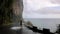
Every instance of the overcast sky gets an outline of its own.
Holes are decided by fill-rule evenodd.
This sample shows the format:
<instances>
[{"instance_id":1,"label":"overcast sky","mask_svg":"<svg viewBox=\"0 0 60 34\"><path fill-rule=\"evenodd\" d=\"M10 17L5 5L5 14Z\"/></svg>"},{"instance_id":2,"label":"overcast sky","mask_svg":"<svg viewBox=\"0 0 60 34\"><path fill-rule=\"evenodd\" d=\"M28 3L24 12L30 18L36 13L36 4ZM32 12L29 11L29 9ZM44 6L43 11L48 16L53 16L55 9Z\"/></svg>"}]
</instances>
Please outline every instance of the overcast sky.
<instances>
[{"instance_id":1,"label":"overcast sky","mask_svg":"<svg viewBox=\"0 0 60 34\"><path fill-rule=\"evenodd\" d=\"M60 18L59 14L60 15L59 11L60 12L60 1L59 3L60 0L23 0L24 4L24 5L23 18ZM57 10L58 8L59 10ZM42 11L42 15L41 13ZM57 11L57 15L56 13ZM55 7L56 7L56 8L55 9ZM47 8L47 9L46 10L46 8ZM49 8L49 9L48 10L48 8ZM40 12L40 13L39 14L39 12ZM43 14L44 13L46 14ZM52 13L52 14L51 15L51 13ZM54 13L55 13L55 14L54 15Z\"/></svg>"}]
</instances>

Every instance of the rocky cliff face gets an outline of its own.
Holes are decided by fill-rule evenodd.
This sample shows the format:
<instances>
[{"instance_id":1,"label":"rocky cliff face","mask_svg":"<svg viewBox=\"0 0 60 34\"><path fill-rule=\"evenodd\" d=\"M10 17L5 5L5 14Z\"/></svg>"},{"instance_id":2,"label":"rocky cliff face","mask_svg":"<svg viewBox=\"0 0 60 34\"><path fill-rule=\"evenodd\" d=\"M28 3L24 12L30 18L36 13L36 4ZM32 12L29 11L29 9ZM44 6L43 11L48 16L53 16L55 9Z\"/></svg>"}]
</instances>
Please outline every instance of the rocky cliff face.
<instances>
[{"instance_id":1,"label":"rocky cliff face","mask_svg":"<svg viewBox=\"0 0 60 34\"><path fill-rule=\"evenodd\" d=\"M22 1L23 2L24 1L18 0L0 0L0 24L11 23L11 21L17 20L15 21L17 21L22 18L23 5Z\"/></svg>"},{"instance_id":2,"label":"rocky cliff face","mask_svg":"<svg viewBox=\"0 0 60 34\"><path fill-rule=\"evenodd\" d=\"M13 13L16 15L12 17L14 17L14 21L16 18L16 22L18 20L19 22L22 17L23 7L23 1L21 0L15 0L13 4Z\"/></svg>"}]
</instances>

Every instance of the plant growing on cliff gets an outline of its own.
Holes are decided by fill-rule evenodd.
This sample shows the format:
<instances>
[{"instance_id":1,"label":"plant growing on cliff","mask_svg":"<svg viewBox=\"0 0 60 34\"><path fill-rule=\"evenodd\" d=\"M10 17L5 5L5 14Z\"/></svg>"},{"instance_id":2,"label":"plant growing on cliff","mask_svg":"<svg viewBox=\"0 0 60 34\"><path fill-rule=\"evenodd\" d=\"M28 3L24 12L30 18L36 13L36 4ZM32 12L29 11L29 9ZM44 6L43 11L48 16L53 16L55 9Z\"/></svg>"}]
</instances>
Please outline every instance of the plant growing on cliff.
<instances>
[{"instance_id":1,"label":"plant growing on cliff","mask_svg":"<svg viewBox=\"0 0 60 34\"><path fill-rule=\"evenodd\" d=\"M14 10L12 8L13 0L0 0L0 25L11 23L12 23L13 13L12 11Z\"/></svg>"}]
</instances>

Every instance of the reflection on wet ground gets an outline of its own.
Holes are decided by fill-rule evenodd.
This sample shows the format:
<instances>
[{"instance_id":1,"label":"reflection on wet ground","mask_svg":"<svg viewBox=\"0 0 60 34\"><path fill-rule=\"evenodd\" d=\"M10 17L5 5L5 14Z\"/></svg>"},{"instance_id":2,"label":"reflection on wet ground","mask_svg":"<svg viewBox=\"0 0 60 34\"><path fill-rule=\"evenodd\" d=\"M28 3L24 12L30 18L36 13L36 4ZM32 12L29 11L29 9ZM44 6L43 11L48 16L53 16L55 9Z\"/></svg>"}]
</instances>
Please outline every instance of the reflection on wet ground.
<instances>
[{"instance_id":1,"label":"reflection on wet ground","mask_svg":"<svg viewBox=\"0 0 60 34\"><path fill-rule=\"evenodd\" d=\"M0 34L37 34L27 28L25 27L21 28L23 29L14 30L9 27L3 26L4 27L0 27Z\"/></svg>"}]
</instances>

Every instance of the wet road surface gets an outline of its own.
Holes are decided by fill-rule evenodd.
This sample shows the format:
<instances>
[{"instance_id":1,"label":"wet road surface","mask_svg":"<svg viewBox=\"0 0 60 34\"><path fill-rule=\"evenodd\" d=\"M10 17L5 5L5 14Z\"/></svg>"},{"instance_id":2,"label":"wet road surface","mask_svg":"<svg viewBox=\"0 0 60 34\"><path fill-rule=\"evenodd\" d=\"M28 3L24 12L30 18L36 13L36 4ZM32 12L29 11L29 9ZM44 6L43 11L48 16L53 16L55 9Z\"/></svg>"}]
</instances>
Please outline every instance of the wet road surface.
<instances>
[{"instance_id":1,"label":"wet road surface","mask_svg":"<svg viewBox=\"0 0 60 34\"><path fill-rule=\"evenodd\" d=\"M24 27L21 29L14 30L10 28L3 26L5 27L0 27L0 34L39 34L41 33L36 33L32 31L25 27Z\"/></svg>"}]
</instances>

